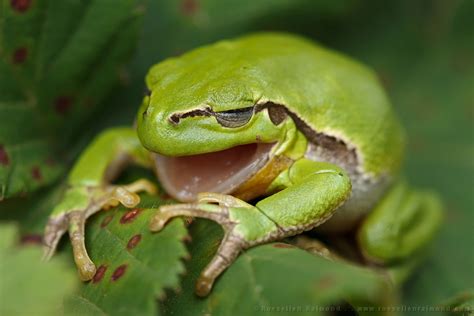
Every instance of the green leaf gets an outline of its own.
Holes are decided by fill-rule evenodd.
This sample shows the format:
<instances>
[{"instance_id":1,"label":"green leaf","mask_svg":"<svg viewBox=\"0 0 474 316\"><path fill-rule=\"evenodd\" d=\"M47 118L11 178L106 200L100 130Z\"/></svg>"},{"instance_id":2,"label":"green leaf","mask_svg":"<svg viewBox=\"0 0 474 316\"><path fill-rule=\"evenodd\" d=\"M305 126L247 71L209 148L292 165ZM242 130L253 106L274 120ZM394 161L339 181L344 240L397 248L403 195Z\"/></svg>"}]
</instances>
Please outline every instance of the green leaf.
<instances>
[{"instance_id":1,"label":"green leaf","mask_svg":"<svg viewBox=\"0 0 474 316\"><path fill-rule=\"evenodd\" d=\"M188 273L184 279L182 293L178 295L174 294L162 305L166 315L259 315L263 313L276 314L280 311L291 311L306 315L322 314L330 309L330 304L335 304L334 309L343 310L350 309L348 305L341 304L343 300L362 306L376 306L390 301L391 293L385 277L367 269L357 267L351 264L331 261L284 243L276 243L255 247L241 254L216 282L210 296L204 299L194 296L194 284L200 272L211 259L218 247L222 235L219 228L204 221L199 220L191 225L191 234L193 241L190 247L192 258L187 265Z\"/></svg>"},{"instance_id":2,"label":"green leaf","mask_svg":"<svg viewBox=\"0 0 474 316\"><path fill-rule=\"evenodd\" d=\"M0 15L0 200L22 193L33 191L55 180L63 171L63 165L72 152L58 156L71 140L82 128L83 122L101 106L104 98L122 74L120 69L128 58L136 41L143 0L43 1L16 1L2 0Z\"/></svg>"},{"instance_id":3,"label":"green leaf","mask_svg":"<svg viewBox=\"0 0 474 316\"><path fill-rule=\"evenodd\" d=\"M99 269L92 281L84 284L81 288L79 294L68 299L65 305L66 315L157 315L156 299L164 295L163 288L174 288L178 286L179 277L184 271L184 266L181 260L187 253L182 241L188 233L181 219L173 220L161 233L151 233L148 228L151 216L157 211L146 207L158 207L162 202L156 198L144 198L139 208L132 210L127 210L122 207L98 213L87 225L86 242L91 258Z\"/></svg>"},{"instance_id":4,"label":"green leaf","mask_svg":"<svg viewBox=\"0 0 474 316\"><path fill-rule=\"evenodd\" d=\"M34 246L22 247L17 244L16 227L12 224L2 224L0 227L0 273L1 277L0 284L0 315L60 315L61 308L64 295L71 294L76 288L78 284L76 275L71 271L62 258L55 258L48 263L41 262L41 249Z\"/></svg>"}]
</instances>

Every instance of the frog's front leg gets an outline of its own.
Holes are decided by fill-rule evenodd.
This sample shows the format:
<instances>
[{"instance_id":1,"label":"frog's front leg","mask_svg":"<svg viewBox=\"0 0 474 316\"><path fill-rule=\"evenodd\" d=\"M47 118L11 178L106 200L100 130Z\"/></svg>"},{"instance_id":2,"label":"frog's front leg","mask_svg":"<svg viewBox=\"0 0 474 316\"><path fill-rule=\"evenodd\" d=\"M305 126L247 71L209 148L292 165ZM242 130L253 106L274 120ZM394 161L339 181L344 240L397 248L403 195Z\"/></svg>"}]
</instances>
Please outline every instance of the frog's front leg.
<instances>
[{"instance_id":1,"label":"frog's front leg","mask_svg":"<svg viewBox=\"0 0 474 316\"><path fill-rule=\"evenodd\" d=\"M421 191L416 191L410 188L403 182L399 182L392 187L360 226L357 236L360 248L367 260L387 266L393 278L394 283L401 284L414 268L419 260L422 250L433 237L440 225L442 218L442 205L437 195L431 192Z\"/></svg>"},{"instance_id":2,"label":"frog's front leg","mask_svg":"<svg viewBox=\"0 0 474 316\"><path fill-rule=\"evenodd\" d=\"M236 258L241 251L252 246L294 235L300 232L311 229L329 219L337 208L349 197L351 190L351 183L349 178L341 169L334 165L326 163L320 163L303 159L294 163L291 168L281 176L282 190L260 201L254 206L230 196L211 193L204 193L199 196L196 203L161 206L150 225L151 230L160 231L170 219L177 216L190 216L210 219L222 225L225 231L225 235L216 255L202 272L196 284L196 293L201 296L206 296L210 291L215 280Z\"/></svg>"},{"instance_id":3,"label":"frog's front leg","mask_svg":"<svg viewBox=\"0 0 474 316\"><path fill-rule=\"evenodd\" d=\"M120 203L129 208L136 206L141 200L135 192L146 191L153 194L156 190L155 186L147 180L142 179L127 185L114 185L110 183L127 164L132 162L144 166L151 166L151 161L148 153L141 145L134 130L130 128L114 128L101 133L85 151L78 160L68 178L68 188L62 200L54 209L47 223L44 236L44 258L47 259L52 256L62 235L68 230L73 249L74 257L82 281L89 280L95 275L95 266L88 256L84 242L84 227L86 219L93 214L103 208L117 205Z\"/></svg>"}]
</instances>

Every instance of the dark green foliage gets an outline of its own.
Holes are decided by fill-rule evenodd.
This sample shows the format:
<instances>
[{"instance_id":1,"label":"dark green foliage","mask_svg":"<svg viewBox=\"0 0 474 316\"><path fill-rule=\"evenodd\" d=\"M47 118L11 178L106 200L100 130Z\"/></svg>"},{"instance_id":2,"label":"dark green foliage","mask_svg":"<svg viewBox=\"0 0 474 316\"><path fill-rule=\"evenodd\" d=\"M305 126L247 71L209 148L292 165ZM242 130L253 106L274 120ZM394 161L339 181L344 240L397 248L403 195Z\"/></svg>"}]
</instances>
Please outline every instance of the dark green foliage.
<instances>
[{"instance_id":1,"label":"dark green foliage","mask_svg":"<svg viewBox=\"0 0 474 316\"><path fill-rule=\"evenodd\" d=\"M107 0L95 1L35 1L1 0L0 24L0 199L33 191L57 178L64 169L64 164L73 152L69 142L80 132L82 125L98 107L103 105L103 100L124 70L121 70L135 45L140 16L144 11L142 1Z\"/></svg>"},{"instance_id":2,"label":"dark green foliage","mask_svg":"<svg viewBox=\"0 0 474 316\"><path fill-rule=\"evenodd\" d=\"M20 247L16 224L0 224L0 271L1 275L0 290L1 305L0 303L0 315L33 315L44 316L56 314L60 311L64 295L70 295L78 287L79 282L65 259L58 256L49 263L39 262L41 255L41 248L34 244L32 239L23 239L23 245ZM34 270L31 265L32 261L36 263ZM45 286L46 281L50 286Z\"/></svg>"}]
</instances>

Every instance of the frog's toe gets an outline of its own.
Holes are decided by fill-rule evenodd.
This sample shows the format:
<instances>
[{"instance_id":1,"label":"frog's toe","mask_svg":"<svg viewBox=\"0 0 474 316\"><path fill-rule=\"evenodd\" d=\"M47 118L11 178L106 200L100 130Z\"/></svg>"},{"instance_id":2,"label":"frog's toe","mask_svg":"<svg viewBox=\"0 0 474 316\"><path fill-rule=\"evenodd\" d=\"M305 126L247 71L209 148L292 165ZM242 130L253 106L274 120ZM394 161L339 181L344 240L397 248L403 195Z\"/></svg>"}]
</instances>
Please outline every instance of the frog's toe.
<instances>
[{"instance_id":1,"label":"frog's toe","mask_svg":"<svg viewBox=\"0 0 474 316\"><path fill-rule=\"evenodd\" d=\"M44 247L43 260L49 260L54 253L60 239L67 230L69 233L70 239L73 250L74 258L79 274L81 281L87 281L93 278L97 268L89 257L85 246L84 235L84 229L86 218L86 211L77 211L66 212L59 216L50 218L47 224L43 240Z\"/></svg>"},{"instance_id":2,"label":"frog's toe","mask_svg":"<svg viewBox=\"0 0 474 316\"><path fill-rule=\"evenodd\" d=\"M243 251L246 247L246 243L242 238L231 231L226 233L214 257L201 273L197 281L196 280L195 292L198 296L203 297L207 296L210 292L215 281L235 260L242 250Z\"/></svg>"},{"instance_id":3,"label":"frog's toe","mask_svg":"<svg viewBox=\"0 0 474 316\"><path fill-rule=\"evenodd\" d=\"M162 230L168 221L173 218L180 216L197 217L209 219L221 224L225 228L232 224L229 220L229 213L226 206L204 203L189 203L187 204L178 204L161 206L151 221L150 226L150 230L156 232Z\"/></svg>"},{"instance_id":4,"label":"frog's toe","mask_svg":"<svg viewBox=\"0 0 474 316\"><path fill-rule=\"evenodd\" d=\"M73 251L74 256L74 260L78 269L79 274L82 281L87 281L93 278L96 271L96 267L92 261L89 257L85 245L85 239L84 232L86 217L84 212L75 211L69 214L69 234Z\"/></svg>"},{"instance_id":5,"label":"frog's toe","mask_svg":"<svg viewBox=\"0 0 474 316\"><path fill-rule=\"evenodd\" d=\"M60 216L58 217L50 217L46 226L45 231L43 238L43 260L47 261L51 258L54 253L58 243L60 239L64 234L67 231L68 225L66 216Z\"/></svg>"},{"instance_id":6,"label":"frog's toe","mask_svg":"<svg viewBox=\"0 0 474 316\"><path fill-rule=\"evenodd\" d=\"M204 193L199 193L197 196L197 202L200 203L217 203L217 204L229 207L251 207L249 204L231 195L209 192L202 192Z\"/></svg>"},{"instance_id":7,"label":"frog's toe","mask_svg":"<svg viewBox=\"0 0 474 316\"><path fill-rule=\"evenodd\" d=\"M140 201L140 197L134 192L128 190L122 186L120 186L111 188L111 192L108 195L104 196L105 201L103 203L102 207L107 208L117 206L119 203L123 205L128 208L136 207Z\"/></svg>"},{"instance_id":8,"label":"frog's toe","mask_svg":"<svg viewBox=\"0 0 474 316\"><path fill-rule=\"evenodd\" d=\"M149 194L153 195L157 194L158 190L155 184L150 181L146 179L139 179L127 185L125 185L122 187L130 192L146 192Z\"/></svg>"}]
</instances>

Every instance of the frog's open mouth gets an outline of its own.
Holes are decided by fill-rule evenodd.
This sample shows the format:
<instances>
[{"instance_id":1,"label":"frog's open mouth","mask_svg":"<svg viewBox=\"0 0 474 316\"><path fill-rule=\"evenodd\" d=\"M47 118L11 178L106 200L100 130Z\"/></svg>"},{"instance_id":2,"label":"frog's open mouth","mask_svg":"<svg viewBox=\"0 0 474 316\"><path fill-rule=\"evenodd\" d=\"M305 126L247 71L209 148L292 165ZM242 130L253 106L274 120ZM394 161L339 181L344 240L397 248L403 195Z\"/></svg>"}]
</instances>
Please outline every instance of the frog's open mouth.
<instances>
[{"instance_id":1,"label":"frog's open mouth","mask_svg":"<svg viewBox=\"0 0 474 316\"><path fill-rule=\"evenodd\" d=\"M268 162L269 158L269 154L274 144L252 143L251 144L241 145L220 151L195 155L176 157L171 157L155 154L155 160L158 177L167 192L173 197L182 202L187 202L195 200L197 194L203 192L211 192L227 194L232 192L248 180Z\"/></svg>"}]
</instances>

